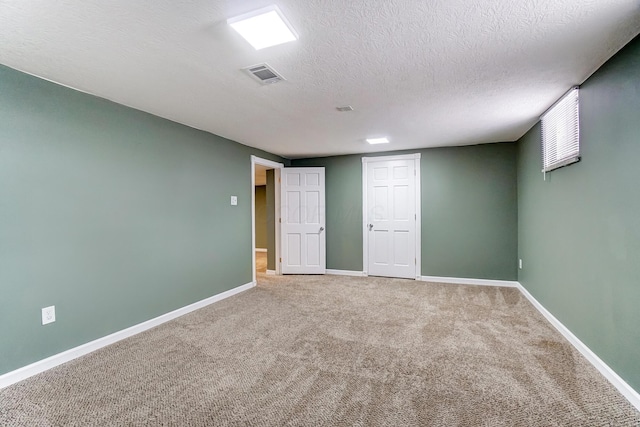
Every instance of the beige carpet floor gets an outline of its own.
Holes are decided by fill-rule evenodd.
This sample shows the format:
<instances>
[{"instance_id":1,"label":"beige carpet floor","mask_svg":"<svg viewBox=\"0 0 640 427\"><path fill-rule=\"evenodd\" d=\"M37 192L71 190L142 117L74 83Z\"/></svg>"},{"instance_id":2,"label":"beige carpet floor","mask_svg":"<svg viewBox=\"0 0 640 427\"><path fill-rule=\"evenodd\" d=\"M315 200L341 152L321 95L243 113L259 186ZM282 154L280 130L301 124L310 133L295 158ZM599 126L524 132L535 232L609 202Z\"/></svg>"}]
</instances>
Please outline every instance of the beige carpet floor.
<instances>
[{"instance_id":1,"label":"beige carpet floor","mask_svg":"<svg viewBox=\"0 0 640 427\"><path fill-rule=\"evenodd\" d=\"M260 276L260 286L36 376L0 391L0 426L178 425L182 426L639 426L640 414L534 310L517 289L439 284L390 279L326 276L292 277Z\"/></svg>"}]
</instances>

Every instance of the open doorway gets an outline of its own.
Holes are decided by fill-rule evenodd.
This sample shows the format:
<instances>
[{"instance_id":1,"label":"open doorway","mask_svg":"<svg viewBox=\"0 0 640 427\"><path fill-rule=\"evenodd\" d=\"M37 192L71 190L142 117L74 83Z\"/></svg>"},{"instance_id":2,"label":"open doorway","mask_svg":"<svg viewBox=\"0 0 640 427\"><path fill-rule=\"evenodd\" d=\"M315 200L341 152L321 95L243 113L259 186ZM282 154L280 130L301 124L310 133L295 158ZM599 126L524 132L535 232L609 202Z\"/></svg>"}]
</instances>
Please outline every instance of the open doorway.
<instances>
[{"instance_id":1,"label":"open doorway","mask_svg":"<svg viewBox=\"0 0 640 427\"><path fill-rule=\"evenodd\" d=\"M279 183L281 170L285 165L253 156L251 160L252 186L252 238L253 280L255 284L260 274L280 274L280 187Z\"/></svg>"},{"instance_id":2,"label":"open doorway","mask_svg":"<svg viewBox=\"0 0 640 427\"><path fill-rule=\"evenodd\" d=\"M267 273L268 259L269 255L272 259L274 254L269 252L275 251L275 222L273 173L274 169L269 169L265 166L256 163L255 168L255 182L254 186L255 208L255 215L254 219L255 227L255 242L256 274ZM267 176L268 172L270 179L269 191L267 191ZM275 271L274 267L269 271ZM271 247L272 251L267 250Z\"/></svg>"}]
</instances>

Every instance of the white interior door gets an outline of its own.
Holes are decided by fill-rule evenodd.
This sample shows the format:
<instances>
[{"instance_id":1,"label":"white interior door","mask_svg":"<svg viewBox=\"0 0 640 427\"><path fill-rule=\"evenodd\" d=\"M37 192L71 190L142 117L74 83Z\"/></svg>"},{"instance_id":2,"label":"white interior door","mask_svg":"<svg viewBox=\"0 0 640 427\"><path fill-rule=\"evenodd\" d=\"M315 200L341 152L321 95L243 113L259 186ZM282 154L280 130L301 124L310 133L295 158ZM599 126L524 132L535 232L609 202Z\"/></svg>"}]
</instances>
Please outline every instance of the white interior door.
<instances>
[{"instance_id":1,"label":"white interior door","mask_svg":"<svg viewBox=\"0 0 640 427\"><path fill-rule=\"evenodd\" d=\"M419 159L411 158L388 159L380 158L366 158L363 164L366 191L365 204L365 252L367 275L406 278L416 278L418 270L417 261L417 248L419 241L417 237L418 221L418 207L417 194Z\"/></svg>"},{"instance_id":2,"label":"white interior door","mask_svg":"<svg viewBox=\"0 0 640 427\"><path fill-rule=\"evenodd\" d=\"M282 262L281 269L283 274L325 274L326 269L325 208L325 169L320 167L311 168L283 168L281 178Z\"/></svg>"}]
</instances>

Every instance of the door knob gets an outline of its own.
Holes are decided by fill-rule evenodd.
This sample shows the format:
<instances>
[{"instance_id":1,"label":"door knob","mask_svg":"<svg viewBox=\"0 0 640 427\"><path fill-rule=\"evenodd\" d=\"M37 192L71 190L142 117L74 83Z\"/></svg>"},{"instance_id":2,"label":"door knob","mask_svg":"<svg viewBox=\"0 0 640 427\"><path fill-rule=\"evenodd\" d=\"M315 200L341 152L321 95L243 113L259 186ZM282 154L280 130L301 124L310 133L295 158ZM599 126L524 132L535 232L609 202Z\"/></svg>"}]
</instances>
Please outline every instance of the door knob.
<instances>
[{"instance_id":1,"label":"door knob","mask_svg":"<svg viewBox=\"0 0 640 427\"><path fill-rule=\"evenodd\" d=\"M324 227L320 227L319 233L320 232L324 231Z\"/></svg>"},{"instance_id":2,"label":"door knob","mask_svg":"<svg viewBox=\"0 0 640 427\"><path fill-rule=\"evenodd\" d=\"M373 224L369 224L368 227L370 232L373 228Z\"/></svg>"}]
</instances>

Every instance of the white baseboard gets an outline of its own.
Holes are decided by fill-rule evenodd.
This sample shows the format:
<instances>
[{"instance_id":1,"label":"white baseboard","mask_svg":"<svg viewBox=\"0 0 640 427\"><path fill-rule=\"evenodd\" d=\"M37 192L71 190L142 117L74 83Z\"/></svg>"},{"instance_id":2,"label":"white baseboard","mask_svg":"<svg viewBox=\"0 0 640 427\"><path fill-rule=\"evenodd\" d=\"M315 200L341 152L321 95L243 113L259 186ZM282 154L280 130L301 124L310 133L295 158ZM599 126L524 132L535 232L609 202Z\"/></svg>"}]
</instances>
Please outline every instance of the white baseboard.
<instances>
[{"instance_id":1,"label":"white baseboard","mask_svg":"<svg viewBox=\"0 0 640 427\"><path fill-rule=\"evenodd\" d=\"M276 275L276 271L274 270L268 270L267 268L266 273L268 275Z\"/></svg>"},{"instance_id":2,"label":"white baseboard","mask_svg":"<svg viewBox=\"0 0 640 427\"><path fill-rule=\"evenodd\" d=\"M324 274L332 275L353 276L363 277L365 276L364 272L360 271L339 270L333 269L326 269L326 273Z\"/></svg>"},{"instance_id":3,"label":"white baseboard","mask_svg":"<svg viewBox=\"0 0 640 427\"><path fill-rule=\"evenodd\" d=\"M492 280L486 279L458 278L450 277L428 276L421 276L419 280L428 282L457 284L470 285L490 286L509 287L518 287L519 283L516 281Z\"/></svg>"},{"instance_id":4,"label":"white baseboard","mask_svg":"<svg viewBox=\"0 0 640 427\"><path fill-rule=\"evenodd\" d=\"M518 282L517 287L528 300L573 346L618 390L634 407L640 411L640 394L637 392L628 384L594 353L540 303Z\"/></svg>"},{"instance_id":5,"label":"white baseboard","mask_svg":"<svg viewBox=\"0 0 640 427\"><path fill-rule=\"evenodd\" d=\"M152 328L166 322L249 289L255 286L255 282L251 282L237 287L154 318L79 346L54 355L44 359L10 372L0 375L0 389L16 383L37 374L87 354L104 347Z\"/></svg>"},{"instance_id":6,"label":"white baseboard","mask_svg":"<svg viewBox=\"0 0 640 427\"><path fill-rule=\"evenodd\" d=\"M265 248L255 248L255 252L266 253L267 251L267 249Z\"/></svg>"},{"instance_id":7,"label":"white baseboard","mask_svg":"<svg viewBox=\"0 0 640 427\"><path fill-rule=\"evenodd\" d=\"M0 389L16 383L32 376L121 340L142 332L186 314L249 289L255 286L255 282L251 282L181 308L109 335L52 356L0 376ZM421 276L421 280L430 282L496 286L516 287L547 320L633 405L640 411L640 395L583 343L565 326L532 296L519 282L479 279L471 279L429 276ZM343 270L335 270L327 269L325 274L352 276L364 276L363 272ZM274 270L268 270L266 274L275 274Z\"/></svg>"},{"instance_id":8,"label":"white baseboard","mask_svg":"<svg viewBox=\"0 0 640 427\"><path fill-rule=\"evenodd\" d=\"M616 388L634 407L640 411L640 395L580 340L565 326L543 306L517 281L509 281L478 279L458 278L429 276L422 276L421 280L430 282L475 285L511 287L516 287L547 320Z\"/></svg>"}]
</instances>

